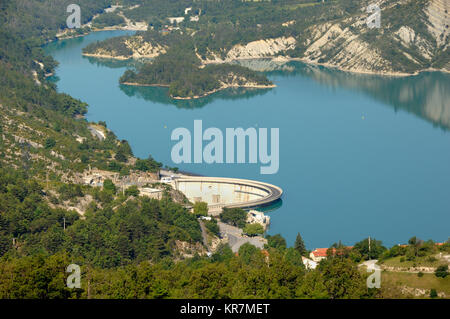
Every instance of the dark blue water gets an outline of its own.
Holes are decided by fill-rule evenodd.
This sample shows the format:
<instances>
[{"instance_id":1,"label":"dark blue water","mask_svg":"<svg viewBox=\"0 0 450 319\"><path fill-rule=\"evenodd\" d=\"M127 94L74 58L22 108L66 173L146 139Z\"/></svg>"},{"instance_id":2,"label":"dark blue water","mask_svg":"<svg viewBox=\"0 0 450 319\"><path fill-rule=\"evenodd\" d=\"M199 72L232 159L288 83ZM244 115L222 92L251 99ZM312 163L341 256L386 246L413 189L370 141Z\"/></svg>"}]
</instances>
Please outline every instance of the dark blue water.
<instances>
[{"instance_id":1,"label":"dark blue water","mask_svg":"<svg viewBox=\"0 0 450 319\"><path fill-rule=\"evenodd\" d=\"M172 101L167 96L167 88L133 88L119 85L118 80L130 63L90 59L81 56L81 49L91 42L122 34L122 30L95 33L85 37L52 43L46 49L60 64L56 72L58 89L89 103L88 121L105 121L119 138L128 140L137 156L146 158L149 154L165 164L205 175L235 177L259 180L278 185L284 189L283 201L271 210L272 223L269 234L281 233L291 245L299 231L309 248L326 247L339 240L348 245L370 236L382 240L385 245L404 243L412 236L439 241L447 240L450 235L450 102L450 76L442 73L424 73L416 77L398 78L358 75L291 62L285 71L272 70L266 74L278 87L270 90L227 90L201 100L191 101ZM170 139L171 131L178 127L185 127L193 131L193 121L197 119L203 120L203 127L234 128L280 128L280 169L276 175L260 175L259 164L173 164L170 155L174 143Z\"/></svg>"}]
</instances>

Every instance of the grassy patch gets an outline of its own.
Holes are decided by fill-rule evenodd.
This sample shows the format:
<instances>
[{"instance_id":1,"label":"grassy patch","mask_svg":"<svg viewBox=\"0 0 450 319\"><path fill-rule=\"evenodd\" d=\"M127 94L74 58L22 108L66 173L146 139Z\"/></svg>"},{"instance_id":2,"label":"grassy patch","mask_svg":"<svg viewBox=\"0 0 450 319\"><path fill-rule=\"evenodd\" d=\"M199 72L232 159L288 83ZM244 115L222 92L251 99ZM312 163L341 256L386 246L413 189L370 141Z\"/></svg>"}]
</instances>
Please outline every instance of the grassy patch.
<instances>
[{"instance_id":1,"label":"grassy patch","mask_svg":"<svg viewBox=\"0 0 450 319\"><path fill-rule=\"evenodd\" d=\"M446 262L435 255L435 259L434 260L429 257L431 256L417 257L416 258L416 259L412 261L408 261L404 256L399 256L387 259L382 262L379 263L381 264L390 267L400 267L404 268L417 267L438 267L439 265L446 264ZM403 261L400 260L405 260Z\"/></svg>"},{"instance_id":2,"label":"grassy patch","mask_svg":"<svg viewBox=\"0 0 450 319\"><path fill-rule=\"evenodd\" d=\"M411 288L424 289L428 290L427 294L422 297L429 297L429 289L435 289L439 293L444 292L448 296L450 296L450 275L445 278L438 278L433 274L424 274L421 278L415 273L393 272L389 272L383 271L381 279L381 286L384 292L398 291L390 297L401 297L399 295L401 287L407 287ZM408 297L405 294L404 297Z\"/></svg>"}]
</instances>

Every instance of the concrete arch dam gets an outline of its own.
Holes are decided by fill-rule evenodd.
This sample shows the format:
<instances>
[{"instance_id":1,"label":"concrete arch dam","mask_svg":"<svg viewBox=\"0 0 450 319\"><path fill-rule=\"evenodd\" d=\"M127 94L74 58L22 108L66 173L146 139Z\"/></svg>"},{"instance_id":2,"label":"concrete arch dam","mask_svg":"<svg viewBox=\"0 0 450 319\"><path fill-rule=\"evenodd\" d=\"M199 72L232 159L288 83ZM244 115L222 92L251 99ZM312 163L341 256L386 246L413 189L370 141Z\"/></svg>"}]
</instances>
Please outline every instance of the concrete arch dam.
<instances>
[{"instance_id":1,"label":"concrete arch dam","mask_svg":"<svg viewBox=\"0 0 450 319\"><path fill-rule=\"evenodd\" d=\"M238 208L248 209L268 205L280 199L283 193L282 189L274 185L256 181L232 178L206 177L182 177L174 181L175 189L180 191L192 202L198 202L200 201L208 203L210 212L219 211L224 207L231 208Z\"/></svg>"}]
</instances>

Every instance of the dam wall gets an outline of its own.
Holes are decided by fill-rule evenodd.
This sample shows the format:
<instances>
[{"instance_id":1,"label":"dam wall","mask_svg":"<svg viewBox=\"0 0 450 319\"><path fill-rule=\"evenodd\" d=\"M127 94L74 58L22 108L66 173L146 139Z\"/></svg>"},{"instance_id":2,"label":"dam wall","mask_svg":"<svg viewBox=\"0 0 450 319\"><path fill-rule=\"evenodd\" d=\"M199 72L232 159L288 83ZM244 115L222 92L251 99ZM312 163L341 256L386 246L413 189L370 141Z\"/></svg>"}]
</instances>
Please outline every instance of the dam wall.
<instances>
[{"instance_id":1,"label":"dam wall","mask_svg":"<svg viewBox=\"0 0 450 319\"><path fill-rule=\"evenodd\" d=\"M270 204L280 198L283 192L281 188L270 184L249 180L230 178L208 177L185 177L174 180L173 184L174 188L181 191L192 203L202 201L208 204L210 211L220 210L224 207L232 208L237 207L246 209L259 207Z\"/></svg>"}]
</instances>

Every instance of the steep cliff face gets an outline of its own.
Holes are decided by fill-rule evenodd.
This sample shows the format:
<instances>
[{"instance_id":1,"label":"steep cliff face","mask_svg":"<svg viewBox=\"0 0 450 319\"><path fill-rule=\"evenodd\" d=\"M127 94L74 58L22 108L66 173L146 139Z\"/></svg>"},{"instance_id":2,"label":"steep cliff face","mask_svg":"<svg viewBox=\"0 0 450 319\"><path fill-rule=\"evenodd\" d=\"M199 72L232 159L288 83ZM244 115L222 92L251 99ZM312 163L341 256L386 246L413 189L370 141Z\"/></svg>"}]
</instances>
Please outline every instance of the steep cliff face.
<instances>
[{"instance_id":1,"label":"steep cliff face","mask_svg":"<svg viewBox=\"0 0 450 319\"><path fill-rule=\"evenodd\" d=\"M299 39L297 56L307 62L323 64L336 67L353 72L391 74L410 74L429 68L448 70L450 65L448 48L449 44L450 1L442 0L400 0L396 1L382 1L378 3L381 9L381 28L369 28L366 22L368 14L363 6L360 14L333 22L329 22L309 27Z\"/></svg>"},{"instance_id":2,"label":"steep cliff face","mask_svg":"<svg viewBox=\"0 0 450 319\"><path fill-rule=\"evenodd\" d=\"M449 44L449 39L450 29L449 25L450 21L450 1L446 0L430 0L429 4L425 8L424 12L426 13L428 19L427 24L428 30L435 38L438 46L448 48Z\"/></svg>"},{"instance_id":3,"label":"steep cliff face","mask_svg":"<svg viewBox=\"0 0 450 319\"><path fill-rule=\"evenodd\" d=\"M373 2L366 0L359 0L360 9L354 13L340 16L336 19L309 26L297 31L297 35L262 39L246 43L240 43L228 49L203 49L203 54L197 53L203 64L224 63L254 59L271 58L282 64L282 59L287 60L291 58L299 59L309 63L326 65L353 72L403 75L414 74L420 71L429 69L450 71L449 33L450 29L450 0L381 0L377 2L381 10L381 28L369 28L367 21L368 15L367 6ZM151 37L138 35L104 43L85 53L87 55L113 57L118 59L141 58L153 58L168 51L169 46L182 40L189 42L196 32L193 32L190 36L166 42ZM295 20L279 24L288 26L295 25Z\"/></svg>"},{"instance_id":4,"label":"steep cliff face","mask_svg":"<svg viewBox=\"0 0 450 319\"><path fill-rule=\"evenodd\" d=\"M302 57L306 62L321 63L338 67L345 70L349 70L357 72L370 72L375 70L386 73L392 70L392 64L378 53L376 49L371 47L370 44L360 39L357 34L351 31L349 27L342 27L340 23L332 24L327 22L316 29L311 29L311 36L306 39L305 45L306 49ZM359 20L355 25L360 24Z\"/></svg>"},{"instance_id":5,"label":"steep cliff face","mask_svg":"<svg viewBox=\"0 0 450 319\"><path fill-rule=\"evenodd\" d=\"M139 36L127 37L121 37L116 39L109 39L105 41L100 45L90 46L86 47L83 51L83 55L90 56L108 58L112 58L120 60L125 60L133 58L135 59L144 58L154 58L161 54L166 54L167 46L154 42L145 41L143 36L137 35Z\"/></svg>"},{"instance_id":6,"label":"steep cliff face","mask_svg":"<svg viewBox=\"0 0 450 319\"><path fill-rule=\"evenodd\" d=\"M204 64L213 63L223 63L237 60L258 59L272 57L282 54L291 49L295 48L296 42L295 37L279 37L281 38L265 39L250 42L246 44L238 44L231 48L226 54L225 58L221 58L218 54L210 51L207 58L202 60Z\"/></svg>"}]
</instances>

